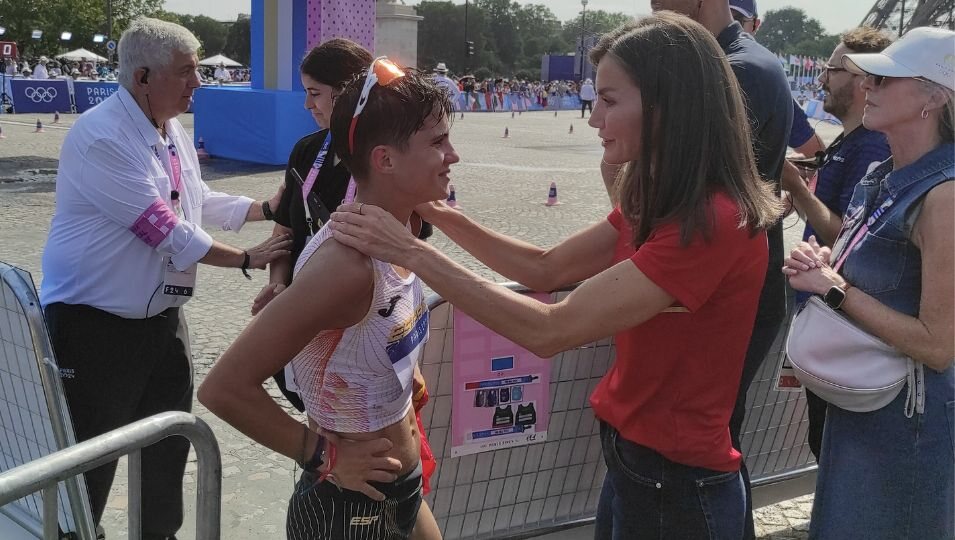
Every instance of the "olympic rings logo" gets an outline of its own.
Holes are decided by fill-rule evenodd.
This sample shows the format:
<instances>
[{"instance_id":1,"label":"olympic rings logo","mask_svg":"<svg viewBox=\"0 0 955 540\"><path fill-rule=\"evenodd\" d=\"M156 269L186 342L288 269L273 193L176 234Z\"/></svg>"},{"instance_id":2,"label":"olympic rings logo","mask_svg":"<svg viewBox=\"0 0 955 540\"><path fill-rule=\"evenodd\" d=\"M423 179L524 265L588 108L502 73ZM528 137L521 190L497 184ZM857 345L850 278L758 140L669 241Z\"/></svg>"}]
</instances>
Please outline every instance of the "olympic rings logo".
<instances>
[{"instance_id":1,"label":"olympic rings logo","mask_svg":"<svg viewBox=\"0 0 955 540\"><path fill-rule=\"evenodd\" d=\"M57 90L53 87L28 87L24 92L26 97L35 103L51 103L57 96Z\"/></svg>"}]
</instances>

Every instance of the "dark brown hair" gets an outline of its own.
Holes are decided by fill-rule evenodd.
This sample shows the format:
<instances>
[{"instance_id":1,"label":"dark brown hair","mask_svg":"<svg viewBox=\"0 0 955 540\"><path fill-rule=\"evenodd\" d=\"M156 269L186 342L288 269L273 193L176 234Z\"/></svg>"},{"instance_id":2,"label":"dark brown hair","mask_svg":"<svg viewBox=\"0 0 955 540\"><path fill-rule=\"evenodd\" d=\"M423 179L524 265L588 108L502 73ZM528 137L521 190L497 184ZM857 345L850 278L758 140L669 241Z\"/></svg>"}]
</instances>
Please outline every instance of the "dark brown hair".
<instances>
[{"instance_id":1,"label":"dark brown hair","mask_svg":"<svg viewBox=\"0 0 955 540\"><path fill-rule=\"evenodd\" d=\"M655 228L666 222L681 223L681 240L685 246L698 233L709 239L715 217L708 211L710 197L716 192L723 191L738 203L740 210L738 226L749 228L754 234L775 224L781 214L781 206L769 183L761 181L756 169L749 125L738 82L715 38L701 25L682 15L664 11L627 24L602 38L590 55L595 65L610 58L619 63L640 90L642 98L641 156L628 164L617 183L622 213L633 226L635 246L644 242Z\"/></svg>"},{"instance_id":2,"label":"dark brown hair","mask_svg":"<svg viewBox=\"0 0 955 540\"><path fill-rule=\"evenodd\" d=\"M875 28L869 27L858 27L844 32L841 36L841 42L854 53L880 53L892 43L892 38L887 34Z\"/></svg>"},{"instance_id":3,"label":"dark brown hair","mask_svg":"<svg viewBox=\"0 0 955 540\"><path fill-rule=\"evenodd\" d=\"M373 57L364 47L350 40L339 38L335 38L327 41L313 48L307 53L300 66L301 73L307 75L317 82L339 89L353 79L355 75L365 69L371 64Z\"/></svg>"},{"instance_id":4,"label":"dark brown hair","mask_svg":"<svg viewBox=\"0 0 955 540\"><path fill-rule=\"evenodd\" d=\"M330 122L332 142L336 155L340 157L358 181L365 180L368 175L371 150L380 145L391 145L402 151L406 150L411 136L422 128L429 117L439 121L443 118L453 120L453 107L446 91L435 84L431 76L414 69L405 69L405 75L394 80L386 88L377 83L371 90L366 104L358 120L354 136L354 153L348 148L349 130L353 114L366 78L366 72L361 73L347 84L336 100Z\"/></svg>"}]
</instances>

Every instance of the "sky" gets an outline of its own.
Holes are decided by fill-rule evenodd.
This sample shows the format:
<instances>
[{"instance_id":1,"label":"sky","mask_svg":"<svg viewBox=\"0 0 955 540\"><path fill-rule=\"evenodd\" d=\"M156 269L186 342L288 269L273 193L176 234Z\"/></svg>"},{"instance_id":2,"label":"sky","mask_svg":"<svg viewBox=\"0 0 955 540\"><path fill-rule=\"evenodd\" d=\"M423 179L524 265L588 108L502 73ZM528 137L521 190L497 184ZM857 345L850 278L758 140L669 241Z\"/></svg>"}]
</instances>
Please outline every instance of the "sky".
<instances>
[{"instance_id":1,"label":"sky","mask_svg":"<svg viewBox=\"0 0 955 540\"><path fill-rule=\"evenodd\" d=\"M802 8L810 16L820 21L826 31L830 33L838 33L858 25L876 0L756 0L760 13L775 9L791 6ZM201 2L194 0L165 0L165 9L173 12L196 15L206 15L219 20L234 20L239 13L249 13L251 3L246 0L205 0ZM650 13L650 0L589 0L588 10L597 9L608 11L618 11L635 15ZM526 1L520 0L521 4L534 3L547 5L561 21L577 17L581 7L579 0L546 0ZM404 0L409 4L416 4L418 0ZM453 0L460 4L462 0Z\"/></svg>"}]
</instances>

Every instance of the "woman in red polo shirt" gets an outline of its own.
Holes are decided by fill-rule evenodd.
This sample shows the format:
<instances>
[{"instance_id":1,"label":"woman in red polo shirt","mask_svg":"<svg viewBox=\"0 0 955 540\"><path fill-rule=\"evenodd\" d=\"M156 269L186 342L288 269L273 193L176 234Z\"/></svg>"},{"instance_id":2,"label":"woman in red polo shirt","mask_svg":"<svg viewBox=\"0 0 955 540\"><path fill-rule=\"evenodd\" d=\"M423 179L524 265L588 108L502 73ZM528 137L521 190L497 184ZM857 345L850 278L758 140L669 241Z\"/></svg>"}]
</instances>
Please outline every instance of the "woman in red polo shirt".
<instances>
[{"instance_id":1,"label":"woman in red polo shirt","mask_svg":"<svg viewBox=\"0 0 955 540\"><path fill-rule=\"evenodd\" d=\"M411 269L444 298L491 329L544 357L615 334L618 358L590 398L595 413L601 421L603 449L608 469L598 513L596 538L742 538L745 507L739 452L733 448L728 427L768 260L766 229L779 218L779 202L756 172L739 85L715 39L704 28L684 16L663 12L623 27L603 38L591 55L597 69L598 100L589 123L599 131L606 163L627 165L618 183L620 206L604 219L547 251L498 234L437 202L418 210L448 236L495 271L539 291L585 280L560 303L545 305L479 278L412 235L381 209L346 205L332 216L335 238L372 256Z\"/></svg>"}]
</instances>

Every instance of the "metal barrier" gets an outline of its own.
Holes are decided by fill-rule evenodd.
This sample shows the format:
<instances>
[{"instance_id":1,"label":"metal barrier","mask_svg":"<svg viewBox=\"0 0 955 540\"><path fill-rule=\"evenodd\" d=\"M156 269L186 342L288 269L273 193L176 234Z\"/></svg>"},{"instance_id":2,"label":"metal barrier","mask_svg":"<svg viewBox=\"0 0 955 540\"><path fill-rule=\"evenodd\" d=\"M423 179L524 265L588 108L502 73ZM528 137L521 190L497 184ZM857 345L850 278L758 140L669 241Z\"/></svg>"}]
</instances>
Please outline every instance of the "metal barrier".
<instances>
[{"instance_id":1,"label":"metal barrier","mask_svg":"<svg viewBox=\"0 0 955 540\"><path fill-rule=\"evenodd\" d=\"M432 396L421 416L439 466L431 479L432 491L427 497L445 539L522 538L593 522L606 469L601 452L598 423L590 408L588 398L616 355L613 340L608 338L558 354L551 360L551 413L547 442L452 458L450 449L453 337L453 308L437 295L430 299L430 338L423 355L421 367ZM815 467L806 442L806 408L804 394L773 391L776 365L784 339L780 335L748 392L748 413L741 440L752 480L756 507L812 492L815 482ZM552 292L552 301L560 301L569 291ZM512 290L528 292L517 284L506 284Z\"/></svg>"},{"instance_id":2,"label":"metal barrier","mask_svg":"<svg viewBox=\"0 0 955 540\"><path fill-rule=\"evenodd\" d=\"M0 262L0 472L11 469L76 444L59 374L33 282L28 273ZM67 481L59 489L58 520L54 520L52 526L58 525L65 532L75 532L83 540L95 538L85 482L81 476ZM6 518L38 538L43 534L44 516L50 515L52 508L44 503L39 494L32 494L10 504L0 505L0 518Z\"/></svg>"},{"instance_id":3,"label":"metal barrier","mask_svg":"<svg viewBox=\"0 0 955 540\"><path fill-rule=\"evenodd\" d=\"M197 497L197 539L219 539L221 486L221 463L217 443L211 430L204 422L188 414L176 412L159 414L76 445L59 372L32 279L27 272L0 262L0 524L10 524L35 538L56 539L62 535L85 540L94 540L95 534L85 482L82 473L129 453L129 538L138 538L141 524L140 449L171 435L184 435L194 444L198 457L199 490Z\"/></svg>"},{"instance_id":4,"label":"metal barrier","mask_svg":"<svg viewBox=\"0 0 955 540\"><path fill-rule=\"evenodd\" d=\"M128 454L129 464L128 510L129 538L138 539L142 537L141 449L170 436L185 436L196 450L198 464L197 517L196 540L218 540L220 536L221 490L221 461L217 442L212 431L204 421L190 414L182 412L164 412L122 427L0 474L0 506L42 489L44 512L44 540L59 539L56 523L57 483L69 479Z\"/></svg>"}]
</instances>

